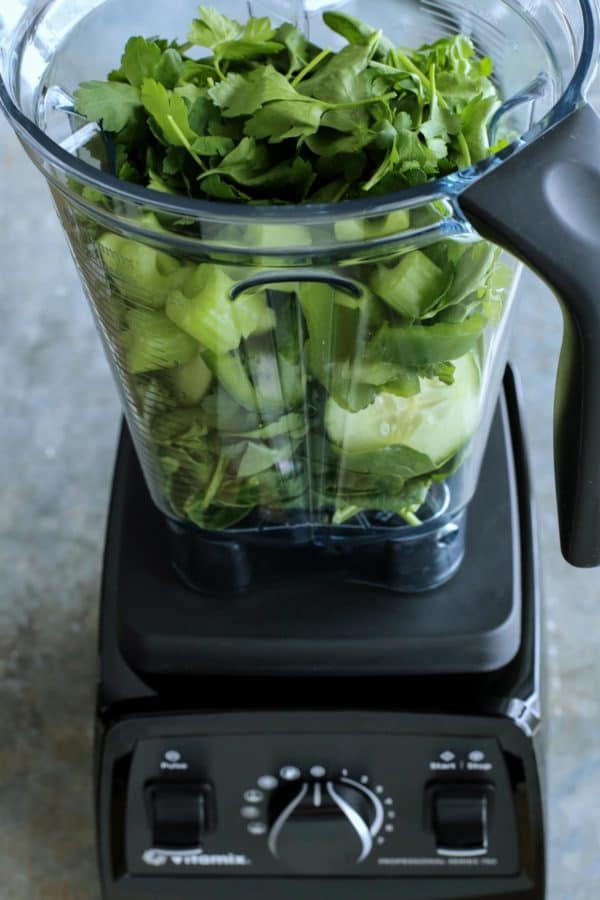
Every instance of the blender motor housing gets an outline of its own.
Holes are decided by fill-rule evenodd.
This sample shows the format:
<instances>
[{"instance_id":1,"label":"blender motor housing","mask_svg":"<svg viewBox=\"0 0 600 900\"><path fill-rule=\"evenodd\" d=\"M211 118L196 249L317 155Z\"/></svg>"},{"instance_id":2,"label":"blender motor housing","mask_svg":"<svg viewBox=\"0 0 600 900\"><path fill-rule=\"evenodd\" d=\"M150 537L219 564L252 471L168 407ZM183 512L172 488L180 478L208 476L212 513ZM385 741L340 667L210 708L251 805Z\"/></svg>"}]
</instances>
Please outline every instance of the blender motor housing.
<instances>
[{"instance_id":1,"label":"blender motor housing","mask_svg":"<svg viewBox=\"0 0 600 900\"><path fill-rule=\"evenodd\" d=\"M363 897L426 900L513 898L539 900L545 897L540 678L539 591L534 521L515 379L508 370L477 496L469 511L466 559L458 579L427 594L400 596L387 592L384 604L370 585L346 583L291 570L287 593L284 584L227 597L195 592L181 583L171 570L164 522L150 501L126 429L119 452L108 532L102 612L97 731L97 799L100 860L105 900L161 899L186 900L202 893L213 900L276 897L358 900ZM490 508L498 487L508 500L503 511Z\"/></svg>"}]
</instances>

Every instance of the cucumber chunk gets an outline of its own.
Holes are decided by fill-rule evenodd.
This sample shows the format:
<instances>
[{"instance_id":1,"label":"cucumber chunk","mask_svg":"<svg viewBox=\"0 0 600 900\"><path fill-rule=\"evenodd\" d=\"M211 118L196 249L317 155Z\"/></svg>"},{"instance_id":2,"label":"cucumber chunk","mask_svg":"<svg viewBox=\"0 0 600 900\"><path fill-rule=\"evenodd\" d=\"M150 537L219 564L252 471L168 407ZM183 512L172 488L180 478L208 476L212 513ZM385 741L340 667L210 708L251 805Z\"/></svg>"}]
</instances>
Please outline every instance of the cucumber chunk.
<instances>
[{"instance_id":1,"label":"cucumber chunk","mask_svg":"<svg viewBox=\"0 0 600 900\"><path fill-rule=\"evenodd\" d=\"M376 450L396 445L408 447L430 458L437 467L449 460L470 440L478 424L480 400L480 379L479 368L473 355L469 354L455 362L456 369L454 385L447 385L436 379L421 379L421 392L412 397L403 397L387 392L380 393L371 405L357 413L348 413L331 398L327 403L326 426L330 441L347 452L354 453Z\"/></svg>"}]
</instances>

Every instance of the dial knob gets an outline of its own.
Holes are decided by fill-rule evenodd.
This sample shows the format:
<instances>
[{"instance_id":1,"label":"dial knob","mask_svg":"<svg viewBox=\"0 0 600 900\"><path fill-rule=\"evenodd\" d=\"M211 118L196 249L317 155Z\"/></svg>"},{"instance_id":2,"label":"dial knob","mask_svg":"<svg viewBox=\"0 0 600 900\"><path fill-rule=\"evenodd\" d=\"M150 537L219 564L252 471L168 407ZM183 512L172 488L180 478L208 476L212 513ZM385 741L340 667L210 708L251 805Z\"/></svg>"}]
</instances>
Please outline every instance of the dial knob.
<instances>
[{"instance_id":1,"label":"dial knob","mask_svg":"<svg viewBox=\"0 0 600 900\"><path fill-rule=\"evenodd\" d=\"M296 871L318 874L335 873L364 862L371 852L375 838L383 826L384 816L382 804L378 797L366 787L348 778L300 783L283 786L273 795L269 810L271 824L268 841L270 851L277 859Z\"/></svg>"}]
</instances>

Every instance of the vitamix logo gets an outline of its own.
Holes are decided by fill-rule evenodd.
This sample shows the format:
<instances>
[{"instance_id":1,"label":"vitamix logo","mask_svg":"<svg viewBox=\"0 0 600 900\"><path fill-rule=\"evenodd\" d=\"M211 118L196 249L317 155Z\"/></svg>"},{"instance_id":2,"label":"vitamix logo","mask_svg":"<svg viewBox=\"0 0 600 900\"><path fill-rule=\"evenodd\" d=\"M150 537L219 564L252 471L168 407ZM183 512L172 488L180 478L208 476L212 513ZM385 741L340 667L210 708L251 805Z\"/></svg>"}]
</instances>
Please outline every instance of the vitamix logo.
<instances>
[{"instance_id":1,"label":"vitamix logo","mask_svg":"<svg viewBox=\"0 0 600 900\"><path fill-rule=\"evenodd\" d=\"M179 867L203 867L208 866L231 867L248 866L252 864L250 859L246 855L233 853L221 854L205 854L201 849L182 852L174 852L158 849L150 849L143 854L143 862L149 866L156 867L162 867L169 864Z\"/></svg>"}]
</instances>

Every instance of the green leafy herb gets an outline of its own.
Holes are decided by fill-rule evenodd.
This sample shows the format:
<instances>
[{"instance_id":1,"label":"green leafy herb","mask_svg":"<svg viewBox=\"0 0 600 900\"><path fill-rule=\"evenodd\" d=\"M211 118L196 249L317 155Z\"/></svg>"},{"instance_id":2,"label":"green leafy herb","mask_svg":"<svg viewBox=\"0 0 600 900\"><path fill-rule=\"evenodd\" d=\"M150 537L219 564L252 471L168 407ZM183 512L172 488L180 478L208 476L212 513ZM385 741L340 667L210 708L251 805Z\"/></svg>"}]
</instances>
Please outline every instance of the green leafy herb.
<instances>
[{"instance_id":1,"label":"green leafy herb","mask_svg":"<svg viewBox=\"0 0 600 900\"><path fill-rule=\"evenodd\" d=\"M126 126L141 103L139 90L134 85L115 82L90 81L82 84L75 93L76 110L90 121L99 121L106 132L119 132Z\"/></svg>"},{"instance_id":2,"label":"green leafy herb","mask_svg":"<svg viewBox=\"0 0 600 900\"><path fill-rule=\"evenodd\" d=\"M335 9L324 13L325 24L349 43L338 52L312 45L295 26L287 22L276 29L268 18L253 17L243 24L203 5L191 27L186 47L155 38L133 37L127 43L119 68L104 82L87 82L76 92L76 110L116 136L119 156L116 175L161 190L185 195L248 203L281 203L349 199L403 189L476 163L490 153L489 124L499 104L489 58L479 59L470 40L461 34L412 51L396 48L380 31ZM283 179L240 178L240 165L220 164L229 155L251 154L245 170L253 178L273 169L303 174L287 182ZM171 149L185 147L186 155L173 169ZM211 55L198 60L188 54L193 47L207 48ZM343 173L342 183L326 161L340 162ZM257 146L246 143L252 137Z\"/></svg>"}]
</instances>

